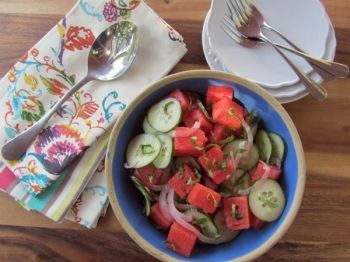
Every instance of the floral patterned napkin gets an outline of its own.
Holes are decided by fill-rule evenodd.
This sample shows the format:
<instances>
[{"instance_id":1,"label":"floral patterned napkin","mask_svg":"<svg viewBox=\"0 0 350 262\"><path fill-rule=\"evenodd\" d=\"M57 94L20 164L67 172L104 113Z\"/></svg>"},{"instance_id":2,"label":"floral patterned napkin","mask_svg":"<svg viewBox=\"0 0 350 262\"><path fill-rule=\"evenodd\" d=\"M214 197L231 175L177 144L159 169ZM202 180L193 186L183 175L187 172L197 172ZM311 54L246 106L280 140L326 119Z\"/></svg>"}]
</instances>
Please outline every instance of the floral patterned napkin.
<instances>
[{"instance_id":1,"label":"floral patterned napkin","mask_svg":"<svg viewBox=\"0 0 350 262\"><path fill-rule=\"evenodd\" d=\"M4 109L0 113L0 144L4 143L9 139L29 127L43 115L60 97L78 81L84 77L87 71L87 58L89 50L95 38L110 25L118 21L125 19L133 21L139 27L140 39L138 54L133 64L127 73L117 80L109 82L91 82L85 86L66 102L50 121L19 161L3 161L8 168L21 182L32 196L36 196L41 193L55 181L68 172L67 168L111 126L126 106L136 95L150 84L168 73L187 51L181 36L167 24L142 1L134 0L80 0L70 12L42 39L22 57L0 82L0 88L7 92L0 100L0 107Z\"/></svg>"}]
</instances>

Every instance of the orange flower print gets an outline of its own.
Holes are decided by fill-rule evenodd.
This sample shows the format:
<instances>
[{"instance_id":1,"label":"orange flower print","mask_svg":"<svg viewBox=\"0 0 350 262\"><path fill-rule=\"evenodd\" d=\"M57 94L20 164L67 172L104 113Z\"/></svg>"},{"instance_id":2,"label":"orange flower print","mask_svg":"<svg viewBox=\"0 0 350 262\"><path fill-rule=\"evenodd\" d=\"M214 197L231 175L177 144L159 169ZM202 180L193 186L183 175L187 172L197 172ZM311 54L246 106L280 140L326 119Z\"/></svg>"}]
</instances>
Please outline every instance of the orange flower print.
<instances>
[{"instance_id":1,"label":"orange flower print","mask_svg":"<svg viewBox=\"0 0 350 262\"><path fill-rule=\"evenodd\" d=\"M75 26L70 26L66 34L66 37L64 45L65 48L72 51L79 50L81 50L85 48L89 48L92 44L94 42L95 38L91 30L87 28L83 27Z\"/></svg>"},{"instance_id":2,"label":"orange flower print","mask_svg":"<svg viewBox=\"0 0 350 262\"><path fill-rule=\"evenodd\" d=\"M13 67L9 70L8 75L8 80L12 83L14 83L16 80L16 69Z\"/></svg>"}]
</instances>

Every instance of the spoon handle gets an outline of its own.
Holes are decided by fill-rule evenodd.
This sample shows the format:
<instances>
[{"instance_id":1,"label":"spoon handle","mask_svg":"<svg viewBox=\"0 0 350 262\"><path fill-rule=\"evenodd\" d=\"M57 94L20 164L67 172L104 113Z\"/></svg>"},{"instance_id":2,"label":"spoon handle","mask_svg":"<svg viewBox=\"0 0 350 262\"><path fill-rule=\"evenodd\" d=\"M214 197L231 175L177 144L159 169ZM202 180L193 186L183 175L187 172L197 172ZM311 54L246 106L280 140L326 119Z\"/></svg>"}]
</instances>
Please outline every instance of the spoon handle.
<instances>
[{"instance_id":1,"label":"spoon handle","mask_svg":"<svg viewBox=\"0 0 350 262\"><path fill-rule=\"evenodd\" d=\"M32 143L37 136L52 116L63 104L66 100L70 97L79 89L87 83L92 80L90 76L86 76L73 87L63 96L45 114L42 118L30 127L6 143L2 146L1 151L3 158L7 160L15 160L20 158L20 157L27 149Z\"/></svg>"},{"instance_id":2,"label":"spoon handle","mask_svg":"<svg viewBox=\"0 0 350 262\"><path fill-rule=\"evenodd\" d=\"M283 49L293 53L302 57L305 59L314 66L314 69L326 80L331 80L335 78L335 77L340 78L345 78L348 76L349 72L349 67L343 64L339 63L316 58L300 51L292 49L283 45L277 44L275 43L276 46ZM325 78L324 76L326 72L327 76ZM322 73L319 71L322 70Z\"/></svg>"},{"instance_id":3,"label":"spoon handle","mask_svg":"<svg viewBox=\"0 0 350 262\"><path fill-rule=\"evenodd\" d=\"M270 44L286 61L294 71L306 88L307 90L311 95L313 97L317 100L320 101L324 100L327 96L328 94L326 89L325 89L320 85L301 71L300 71L298 67L294 65L278 47L270 40L266 37L260 33L259 38L260 39L265 42Z\"/></svg>"},{"instance_id":4,"label":"spoon handle","mask_svg":"<svg viewBox=\"0 0 350 262\"><path fill-rule=\"evenodd\" d=\"M316 58L312 56L307 54L301 49L292 42L278 30L268 24L268 23L264 22L263 26L267 29L273 31L289 44L289 45L295 49L292 49L283 45L275 44L279 47L294 53L295 54L301 56L307 60L318 74L325 80L333 80L335 77L340 78L346 78L349 73L349 68L347 65L343 64Z\"/></svg>"}]
</instances>

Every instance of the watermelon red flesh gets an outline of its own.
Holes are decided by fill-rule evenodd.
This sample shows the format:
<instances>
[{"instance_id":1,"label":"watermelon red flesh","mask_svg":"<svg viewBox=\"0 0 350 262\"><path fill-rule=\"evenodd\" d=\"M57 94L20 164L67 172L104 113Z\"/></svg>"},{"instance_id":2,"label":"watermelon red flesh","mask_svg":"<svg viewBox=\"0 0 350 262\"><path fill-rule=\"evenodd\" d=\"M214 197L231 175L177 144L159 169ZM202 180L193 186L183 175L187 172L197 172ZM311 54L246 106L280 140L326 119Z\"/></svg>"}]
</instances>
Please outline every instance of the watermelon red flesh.
<instances>
[{"instance_id":1,"label":"watermelon red flesh","mask_svg":"<svg viewBox=\"0 0 350 262\"><path fill-rule=\"evenodd\" d=\"M198 181L198 179L195 175L193 171L189 166L185 164L183 167L183 171L182 172L178 171L169 181L169 184L171 188L173 188L176 193L182 198L183 198L191 191L194 186Z\"/></svg>"},{"instance_id":2,"label":"watermelon red flesh","mask_svg":"<svg viewBox=\"0 0 350 262\"><path fill-rule=\"evenodd\" d=\"M218 188L218 184L215 183L212 179L207 176L202 176L202 177L204 181L204 185L209 188L216 191Z\"/></svg>"},{"instance_id":3,"label":"watermelon red flesh","mask_svg":"<svg viewBox=\"0 0 350 262\"><path fill-rule=\"evenodd\" d=\"M150 217L156 224L160 229L165 230L171 225L172 221L168 220L163 214L160 209L159 202L156 202L151 208Z\"/></svg>"},{"instance_id":4,"label":"watermelon red flesh","mask_svg":"<svg viewBox=\"0 0 350 262\"><path fill-rule=\"evenodd\" d=\"M249 210L249 214L250 226L256 229L260 229L267 223L259 219L253 214Z\"/></svg>"},{"instance_id":5,"label":"watermelon red flesh","mask_svg":"<svg viewBox=\"0 0 350 262\"><path fill-rule=\"evenodd\" d=\"M198 161L202 167L208 174L211 179L217 184L219 184L223 182L234 170L234 166L232 160L228 157L225 161L224 158L224 154L222 150L221 150L219 146L214 146L209 150L202 156L198 158Z\"/></svg>"},{"instance_id":6,"label":"watermelon red flesh","mask_svg":"<svg viewBox=\"0 0 350 262\"><path fill-rule=\"evenodd\" d=\"M265 172L264 165L268 165L264 163L263 163L259 161L259 162L256 168L252 174L251 177L251 182L252 184L258 180L262 178ZM282 172L282 170L278 168L273 166L269 166L269 171L266 177L274 180L278 180Z\"/></svg>"},{"instance_id":7,"label":"watermelon red flesh","mask_svg":"<svg viewBox=\"0 0 350 262\"><path fill-rule=\"evenodd\" d=\"M202 130L198 129L190 136L186 137L175 137L174 140L174 155L177 156L199 156L203 153L202 152L201 148L204 147L208 139L207 138ZM192 129L190 128L183 127L179 127L175 129L175 134L177 131L181 132L185 130L186 131L185 129L190 130Z\"/></svg>"},{"instance_id":8,"label":"watermelon red flesh","mask_svg":"<svg viewBox=\"0 0 350 262\"><path fill-rule=\"evenodd\" d=\"M232 130L229 129L223 125L219 124L216 123L213 128L210 138L210 142L214 144L218 144L223 140L229 136L232 135Z\"/></svg>"},{"instance_id":9,"label":"watermelon red flesh","mask_svg":"<svg viewBox=\"0 0 350 262\"><path fill-rule=\"evenodd\" d=\"M238 104L227 97L222 97L220 100L213 104L212 112L212 116L214 120L218 123L223 125L229 128L234 130L240 128L241 126L241 121L244 117L244 109L239 105Z\"/></svg>"},{"instance_id":10,"label":"watermelon red flesh","mask_svg":"<svg viewBox=\"0 0 350 262\"><path fill-rule=\"evenodd\" d=\"M227 97L231 100L232 100L234 96L234 92L233 88L229 87L221 86L209 86L207 91L206 102L207 105L210 105L216 102L222 98L223 96Z\"/></svg>"},{"instance_id":11,"label":"watermelon red flesh","mask_svg":"<svg viewBox=\"0 0 350 262\"><path fill-rule=\"evenodd\" d=\"M151 164L141 168L135 169L135 174L146 186L155 185L159 184L160 180L164 174L165 170L156 168L153 164Z\"/></svg>"},{"instance_id":12,"label":"watermelon red flesh","mask_svg":"<svg viewBox=\"0 0 350 262\"><path fill-rule=\"evenodd\" d=\"M227 228L231 230L235 230L248 229L250 226L249 212L248 201L247 196L240 196L238 197L232 197L223 199L223 204L225 221Z\"/></svg>"},{"instance_id":13,"label":"watermelon red flesh","mask_svg":"<svg viewBox=\"0 0 350 262\"><path fill-rule=\"evenodd\" d=\"M188 94L185 93L178 89L177 89L168 95L168 97L174 98L179 101L182 109L182 112L186 112L189 109L190 105L190 100Z\"/></svg>"},{"instance_id":14,"label":"watermelon red flesh","mask_svg":"<svg viewBox=\"0 0 350 262\"><path fill-rule=\"evenodd\" d=\"M200 124L200 128L207 134L213 129L213 125L212 124L207 118L204 114L202 110L199 108L192 108L191 110L186 113L185 114L183 118L184 123L186 127L191 127L198 121Z\"/></svg>"},{"instance_id":15,"label":"watermelon red flesh","mask_svg":"<svg viewBox=\"0 0 350 262\"><path fill-rule=\"evenodd\" d=\"M167 247L172 250L183 256L188 257L190 256L193 249L197 241L197 237L194 233L183 227L175 221L170 228L167 239L166 244Z\"/></svg>"},{"instance_id":16,"label":"watermelon red flesh","mask_svg":"<svg viewBox=\"0 0 350 262\"><path fill-rule=\"evenodd\" d=\"M213 214L219 204L221 199L221 195L213 190L197 182L189 194L187 198L187 201L193 206L197 208L199 208L208 213Z\"/></svg>"}]
</instances>

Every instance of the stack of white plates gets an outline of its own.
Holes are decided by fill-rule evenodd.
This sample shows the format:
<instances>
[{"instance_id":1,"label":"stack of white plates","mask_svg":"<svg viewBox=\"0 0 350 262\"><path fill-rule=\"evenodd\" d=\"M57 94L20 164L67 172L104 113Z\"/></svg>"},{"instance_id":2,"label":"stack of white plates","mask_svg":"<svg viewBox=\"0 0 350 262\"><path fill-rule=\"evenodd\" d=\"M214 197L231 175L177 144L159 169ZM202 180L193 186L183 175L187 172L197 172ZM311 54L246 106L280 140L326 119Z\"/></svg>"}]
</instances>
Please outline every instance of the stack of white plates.
<instances>
[{"instance_id":1,"label":"stack of white plates","mask_svg":"<svg viewBox=\"0 0 350 262\"><path fill-rule=\"evenodd\" d=\"M205 56L210 69L230 72L248 79L260 85L282 103L288 103L299 99L308 94L295 73L277 52L270 46L266 44L260 44L253 48L246 48L236 43L225 34L220 25L225 14L229 14L225 0L212 0L212 4L204 23L202 35L202 42ZM326 12L322 4L319 0L255 0L254 3L264 16L267 21L286 36L299 47L315 57L322 58L333 61L335 55L336 41L334 29ZM286 51L284 52L296 66L309 75L318 82L322 82L322 79L315 73L310 65L305 60ZM264 30L265 35L276 42L286 44L283 40L274 33Z\"/></svg>"}]
</instances>

